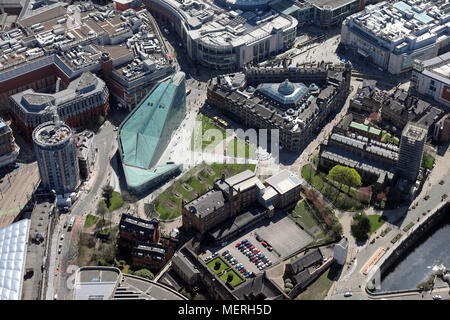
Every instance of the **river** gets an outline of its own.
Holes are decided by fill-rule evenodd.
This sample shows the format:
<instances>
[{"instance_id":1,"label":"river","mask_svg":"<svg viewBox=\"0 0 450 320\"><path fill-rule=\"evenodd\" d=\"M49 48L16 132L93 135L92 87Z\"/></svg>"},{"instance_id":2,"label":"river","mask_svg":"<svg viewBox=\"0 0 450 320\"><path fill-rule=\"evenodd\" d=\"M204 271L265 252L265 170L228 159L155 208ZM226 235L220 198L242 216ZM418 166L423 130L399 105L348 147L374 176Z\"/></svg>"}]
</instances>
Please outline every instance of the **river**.
<instances>
[{"instance_id":1,"label":"river","mask_svg":"<svg viewBox=\"0 0 450 320\"><path fill-rule=\"evenodd\" d=\"M448 270L450 267L450 216L448 215L440 223L425 234L421 238L406 254L399 258L399 262L393 265L387 272L381 281L381 291L389 291L410 289L414 289L420 283L427 280L432 273L437 270L438 267L444 265Z\"/></svg>"}]
</instances>

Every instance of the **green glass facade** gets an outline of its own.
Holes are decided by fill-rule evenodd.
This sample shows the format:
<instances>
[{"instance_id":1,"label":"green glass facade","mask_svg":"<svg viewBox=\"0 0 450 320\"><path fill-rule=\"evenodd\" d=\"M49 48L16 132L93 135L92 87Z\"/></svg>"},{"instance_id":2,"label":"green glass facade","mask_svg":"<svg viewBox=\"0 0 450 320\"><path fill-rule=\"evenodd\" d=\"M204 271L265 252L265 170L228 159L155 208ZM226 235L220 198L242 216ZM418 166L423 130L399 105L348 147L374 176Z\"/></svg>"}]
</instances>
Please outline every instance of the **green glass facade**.
<instances>
[{"instance_id":1,"label":"green glass facade","mask_svg":"<svg viewBox=\"0 0 450 320\"><path fill-rule=\"evenodd\" d=\"M150 92L124 121L120 126L119 137L119 150L128 188L130 192L138 194L146 191L164 182L169 178L181 172L182 164L169 163L157 165L169 142L173 132L179 125L185 116L186 106L186 97L185 74L181 72L177 72L168 79L162 81Z\"/></svg>"}]
</instances>

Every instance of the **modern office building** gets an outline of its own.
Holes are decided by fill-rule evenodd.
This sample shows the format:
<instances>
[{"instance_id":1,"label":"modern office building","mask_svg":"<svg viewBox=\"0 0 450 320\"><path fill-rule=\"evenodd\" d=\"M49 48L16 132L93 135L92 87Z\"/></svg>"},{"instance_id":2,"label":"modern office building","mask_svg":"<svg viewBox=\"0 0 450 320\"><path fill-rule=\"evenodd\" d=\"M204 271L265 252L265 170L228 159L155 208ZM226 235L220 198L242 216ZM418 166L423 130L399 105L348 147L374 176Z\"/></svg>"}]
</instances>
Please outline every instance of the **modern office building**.
<instances>
[{"instance_id":1,"label":"modern office building","mask_svg":"<svg viewBox=\"0 0 450 320\"><path fill-rule=\"evenodd\" d=\"M292 46L295 40L297 27L297 20L291 16L268 8L268 0L234 1L217 1L213 2L202 0L181 2L174 0L142 0L156 19L178 34L181 43L186 50L188 56L193 60L211 69L226 70L239 70L249 63L263 60Z\"/></svg>"},{"instance_id":2,"label":"modern office building","mask_svg":"<svg viewBox=\"0 0 450 320\"><path fill-rule=\"evenodd\" d=\"M89 122L96 121L99 115L106 116L109 108L109 91L104 81L92 73L85 71L82 75L68 84L67 88L60 90L57 88L55 93L42 93L29 89L15 94L10 97L10 107L12 118L22 134L26 139L30 139L33 131L39 124L53 120L53 112L51 106L56 106L59 118L72 127L79 127L85 125ZM62 82L58 81L57 86Z\"/></svg>"},{"instance_id":3,"label":"modern office building","mask_svg":"<svg viewBox=\"0 0 450 320\"><path fill-rule=\"evenodd\" d=\"M13 163L18 157L20 148L18 146L15 142L15 138L14 138L12 130L2 118L0 118L0 167Z\"/></svg>"},{"instance_id":4,"label":"modern office building","mask_svg":"<svg viewBox=\"0 0 450 320\"><path fill-rule=\"evenodd\" d=\"M128 189L134 193L142 193L164 182L168 179L180 173L182 169L182 164L168 163L160 163L160 158L167 146L173 133L178 127L185 115L186 105L186 97L185 74L182 72L178 72L172 76L160 82L141 102L139 106L130 113L120 126L119 133L119 150Z\"/></svg>"},{"instance_id":5,"label":"modern office building","mask_svg":"<svg viewBox=\"0 0 450 320\"><path fill-rule=\"evenodd\" d=\"M369 1L366 0L274 0L269 3L270 7L278 12L290 15L297 19L299 27L306 25L316 25L322 28L330 28L340 24L346 17L363 9L365 4Z\"/></svg>"},{"instance_id":6,"label":"modern office building","mask_svg":"<svg viewBox=\"0 0 450 320\"><path fill-rule=\"evenodd\" d=\"M243 124L248 128L263 129L279 129L279 137L280 145L291 151L299 151L312 136L314 132L320 129L332 112L336 112L345 103L349 90L351 67L350 63L344 66L333 66L323 64L306 67L268 68L249 68L245 70L246 86L242 87L232 87L226 78L234 78L234 74L212 78L208 83L207 96L208 101L211 105L216 107L229 117Z\"/></svg>"},{"instance_id":7,"label":"modern office building","mask_svg":"<svg viewBox=\"0 0 450 320\"><path fill-rule=\"evenodd\" d=\"M414 182L417 178L422 161L423 152L427 136L427 128L411 122L404 127L401 138L397 165L397 169L401 176L408 179L410 181Z\"/></svg>"},{"instance_id":8,"label":"modern office building","mask_svg":"<svg viewBox=\"0 0 450 320\"><path fill-rule=\"evenodd\" d=\"M437 56L448 51L450 45L449 28L450 14L447 1L443 0L432 1L424 0L405 0L403 1L388 1L366 6L364 10L346 18L342 24L341 37L341 43L346 50L350 50L392 74L397 74L409 71L413 68L414 59L426 60Z\"/></svg>"},{"instance_id":9,"label":"modern office building","mask_svg":"<svg viewBox=\"0 0 450 320\"><path fill-rule=\"evenodd\" d=\"M439 103L447 107L450 107L450 51L437 57L423 61L418 59L414 61L412 76L411 77L410 88L420 93L433 99Z\"/></svg>"},{"instance_id":10,"label":"modern office building","mask_svg":"<svg viewBox=\"0 0 450 320\"><path fill-rule=\"evenodd\" d=\"M71 128L67 125L57 120L56 122L48 122L38 125L33 132L32 138L40 175L43 186L47 189L56 191L56 193L70 193L76 190L80 183L79 169L77 155L75 137Z\"/></svg>"},{"instance_id":11,"label":"modern office building","mask_svg":"<svg viewBox=\"0 0 450 320\"><path fill-rule=\"evenodd\" d=\"M94 7L91 2L84 2L74 5L59 1L39 1L39 6L35 6L34 1L25 1L17 22L17 27L0 34L0 109L7 108L10 96L28 89L40 92L54 86L59 76L62 88L68 87L69 83L85 72L91 72L102 76L118 106L130 110L134 108L140 100L158 80L166 77L173 72L172 60L166 47L156 22L148 11L140 8L121 11L110 10L107 6Z\"/></svg>"}]
</instances>

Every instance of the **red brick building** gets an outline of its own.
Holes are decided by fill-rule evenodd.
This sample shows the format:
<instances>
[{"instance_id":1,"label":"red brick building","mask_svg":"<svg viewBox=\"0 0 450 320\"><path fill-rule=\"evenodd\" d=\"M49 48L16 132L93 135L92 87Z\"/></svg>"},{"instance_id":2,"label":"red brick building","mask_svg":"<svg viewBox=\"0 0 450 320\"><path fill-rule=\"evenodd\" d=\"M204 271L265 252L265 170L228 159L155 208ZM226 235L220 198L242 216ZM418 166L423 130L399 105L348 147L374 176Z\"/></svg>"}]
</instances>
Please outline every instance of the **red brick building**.
<instances>
[{"instance_id":1,"label":"red brick building","mask_svg":"<svg viewBox=\"0 0 450 320\"><path fill-rule=\"evenodd\" d=\"M124 213L121 217L121 220L119 224L119 244L123 247L133 248L139 243L152 243L157 244L160 239L160 233L159 229L160 225L156 219L150 221L138 218Z\"/></svg>"}]
</instances>

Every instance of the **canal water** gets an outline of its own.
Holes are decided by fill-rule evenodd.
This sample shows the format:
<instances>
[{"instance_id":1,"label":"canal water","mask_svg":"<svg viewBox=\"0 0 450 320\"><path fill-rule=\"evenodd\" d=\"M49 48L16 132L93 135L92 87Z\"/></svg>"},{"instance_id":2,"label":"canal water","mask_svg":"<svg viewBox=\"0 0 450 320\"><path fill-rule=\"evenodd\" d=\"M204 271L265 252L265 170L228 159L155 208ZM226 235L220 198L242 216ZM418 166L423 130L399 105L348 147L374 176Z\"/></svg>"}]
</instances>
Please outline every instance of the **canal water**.
<instances>
[{"instance_id":1,"label":"canal water","mask_svg":"<svg viewBox=\"0 0 450 320\"><path fill-rule=\"evenodd\" d=\"M430 275L440 267L444 266L450 270L450 215L447 214L445 218L436 226L423 235L419 241L409 250L409 252L400 257L398 262L389 269L381 281L381 291L390 291L411 289L415 289L417 285L428 279Z\"/></svg>"}]
</instances>

